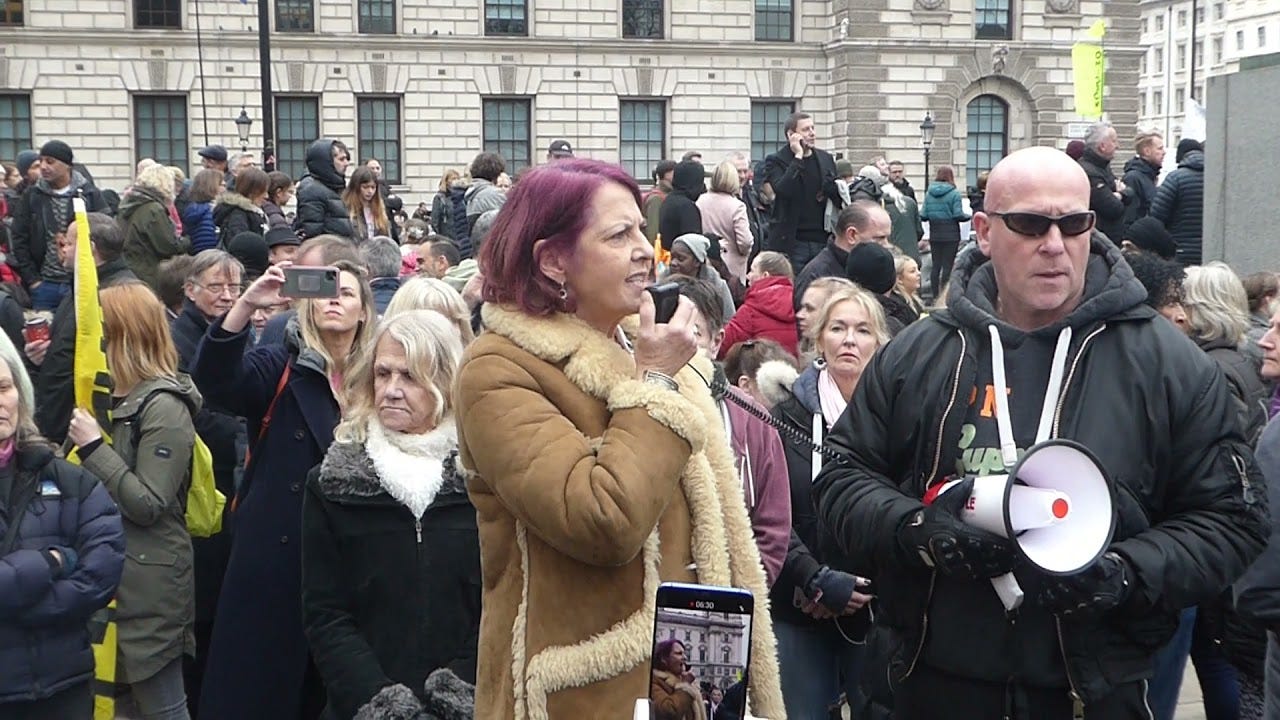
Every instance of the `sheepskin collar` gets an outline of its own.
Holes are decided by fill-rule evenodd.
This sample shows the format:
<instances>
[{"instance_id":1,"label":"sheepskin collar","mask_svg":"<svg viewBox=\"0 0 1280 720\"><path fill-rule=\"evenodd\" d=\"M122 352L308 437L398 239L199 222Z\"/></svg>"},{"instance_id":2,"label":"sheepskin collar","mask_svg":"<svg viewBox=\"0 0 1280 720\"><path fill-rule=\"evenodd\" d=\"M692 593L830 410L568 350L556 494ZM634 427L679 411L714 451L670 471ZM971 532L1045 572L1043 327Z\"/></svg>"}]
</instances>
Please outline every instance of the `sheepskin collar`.
<instances>
[{"instance_id":1,"label":"sheepskin collar","mask_svg":"<svg viewBox=\"0 0 1280 720\"><path fill-rule=\"evenodd\" d=\"M367 443L334 442L326 454L319 473L319 488L325 497L337 502L388 504L393 502L414 509L385 485L379 465L386 469L388 476L397 476L403 480L423 477L423 459L412 465L402 466L401 462L410 462L406 458L385 462L374 459L367 448ZM438 470L428 472L440 478L438 486L424 507L445 502L467 501L465 482L457 467L456 434L453 443L434 465ZM435 445L441 442L440 436L424 442ZM448 432L453 433L452 423Z\"/></svg>"}]
</instances>

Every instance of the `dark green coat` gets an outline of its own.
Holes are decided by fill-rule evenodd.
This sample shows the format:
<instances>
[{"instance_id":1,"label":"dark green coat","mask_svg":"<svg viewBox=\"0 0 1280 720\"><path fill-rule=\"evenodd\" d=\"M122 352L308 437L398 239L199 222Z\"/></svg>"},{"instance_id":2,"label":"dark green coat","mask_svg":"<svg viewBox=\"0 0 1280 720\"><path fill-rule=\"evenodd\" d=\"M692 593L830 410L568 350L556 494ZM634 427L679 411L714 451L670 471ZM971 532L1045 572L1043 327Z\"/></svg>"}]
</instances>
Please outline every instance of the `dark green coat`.
<instances>
[{"instance_id":1,"label":"dark green coat","mask_svg":"<svg viewBox=\"0 0 1280 720\"><path fill-rule=\"evenodd\" d=\"M154 288L156 283L158 263L170 257L187 253L190 248L189 240L176 235L174 224L169 215L166 201L155 191L145 187L136 185L130 189L122 200L119 212L119 222L125 234L123 250L123 256L130 269L143 281Z\"/></svg>"},{"instance_id":2,"label":"dark green coat","mask_svg":"<svg viewBox=\"0 0 1280 720\"><path fill-rule=\"evenodd\" d=\"M177 378L161 378L140 382L113 411L112 445L101 444L83 460L83 467L99 477L122 512L127 554L117 597L119 667L123 681L134 682L146 679L183 654L194 654L194 601L192 544L185 522L186 497L190 484L189 470L195 434L192 418L203 402L189 377L180 374Z\"/></svg>"}]
</instances>

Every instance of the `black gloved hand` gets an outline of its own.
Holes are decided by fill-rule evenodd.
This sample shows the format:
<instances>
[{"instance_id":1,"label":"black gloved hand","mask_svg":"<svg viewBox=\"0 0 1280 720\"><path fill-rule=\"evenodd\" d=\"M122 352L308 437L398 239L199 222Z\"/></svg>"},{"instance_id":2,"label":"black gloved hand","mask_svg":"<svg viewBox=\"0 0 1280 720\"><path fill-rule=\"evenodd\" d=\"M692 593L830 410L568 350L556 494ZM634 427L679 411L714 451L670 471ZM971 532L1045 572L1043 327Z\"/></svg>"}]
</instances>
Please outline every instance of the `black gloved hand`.
<instances>
[{"instance_id":1,"label":"black gloved hand","mask_svg":"<svg viewBox=\"0 0 1280 720\"><path fill-rule=\"evenodd\" d=\"M1048 580L1038 596L1038 603L1055 614L1067 615L1080 612L1101 613L1116 608L1128 598L1132 590L1132 572L1127 561L1117 553L1108 551L1094 564L1080 573L1071 576L1055 577Z\"/></svg>"},{"instance_id":2,"label":"black gloved hand","mask_svg":"<svg viewBox=\"0 0 1280 720\"><path fill-rule=\"evenodd\" d=\"M961 519L961 512L972 493L975 478L968 477L936 498L932 504L908 518L898 532L898 542L908 563L936 569L952 577L976 579L989 579L1011 571L1015 556L1012 544L1006 539L982 529L968 525Z\"/></svg>"},{"instance_id":3,"label":"black gloved hand","mask_svg":"<svg viewBox=\"0 0 1280 720\"><path fill-rule=\"evenodd\" d=\"M833 613L841 616L847 608L850 600L857 587L857 579L854 575L829 568L825 565L810 579L805 588L805 593L809 599L814 600Z\"/></svg>"}]
</instances>

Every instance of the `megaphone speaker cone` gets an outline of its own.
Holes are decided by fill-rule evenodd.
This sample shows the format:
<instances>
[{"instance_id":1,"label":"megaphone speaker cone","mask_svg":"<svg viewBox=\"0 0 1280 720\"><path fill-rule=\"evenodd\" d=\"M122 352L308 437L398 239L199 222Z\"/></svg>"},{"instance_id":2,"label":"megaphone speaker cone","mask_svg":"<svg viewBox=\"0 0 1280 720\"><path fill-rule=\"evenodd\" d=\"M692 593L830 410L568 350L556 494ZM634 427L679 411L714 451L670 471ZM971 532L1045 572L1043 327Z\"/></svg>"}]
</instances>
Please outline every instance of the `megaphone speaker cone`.
<instances>
[{"instance_id":1,"label":"megaphone speaker cone","mask_svg":"<svg viewBox=\"0 0 1280 720\"><path fill-rule=\"evenodd\" d=\"M1024 559L1043 571L1052 574L1073 574L1091 565L1109 547L1114 531L1114 488L1098 460L1083 446L1068 440L1050 440L1031 447L1011 472L1012 481L1005 488L1005 523L1008 536L1014 538L1015 546ZM1054 494L1046 503L1043 494L1030 495L1023 490L1032 488ZM1028 517L1026 507L1029 503L1034 516Z\"/></svg>"}]
</instances>

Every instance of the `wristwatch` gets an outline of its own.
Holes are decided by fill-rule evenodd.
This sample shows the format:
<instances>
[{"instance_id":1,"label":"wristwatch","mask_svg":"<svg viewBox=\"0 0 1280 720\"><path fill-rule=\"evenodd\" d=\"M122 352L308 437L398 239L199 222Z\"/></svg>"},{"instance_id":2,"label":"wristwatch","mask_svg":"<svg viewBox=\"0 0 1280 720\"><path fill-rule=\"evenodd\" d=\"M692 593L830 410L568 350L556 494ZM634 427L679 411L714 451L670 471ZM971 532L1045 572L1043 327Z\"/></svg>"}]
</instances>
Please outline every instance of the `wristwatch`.
<instances>
[{"instance_id":1,"label":"wristwatch","mask_svg":"<svg viewBox=\"0 0 1280 720\"><path fill-rule=\"evenodd\" d=\"M679 385L675 379L668 375L659 371L653 370L646 370L643 375L643 381L647 384L657 385L673 391L679 391Z\"/></svg>"}]
</instances>

